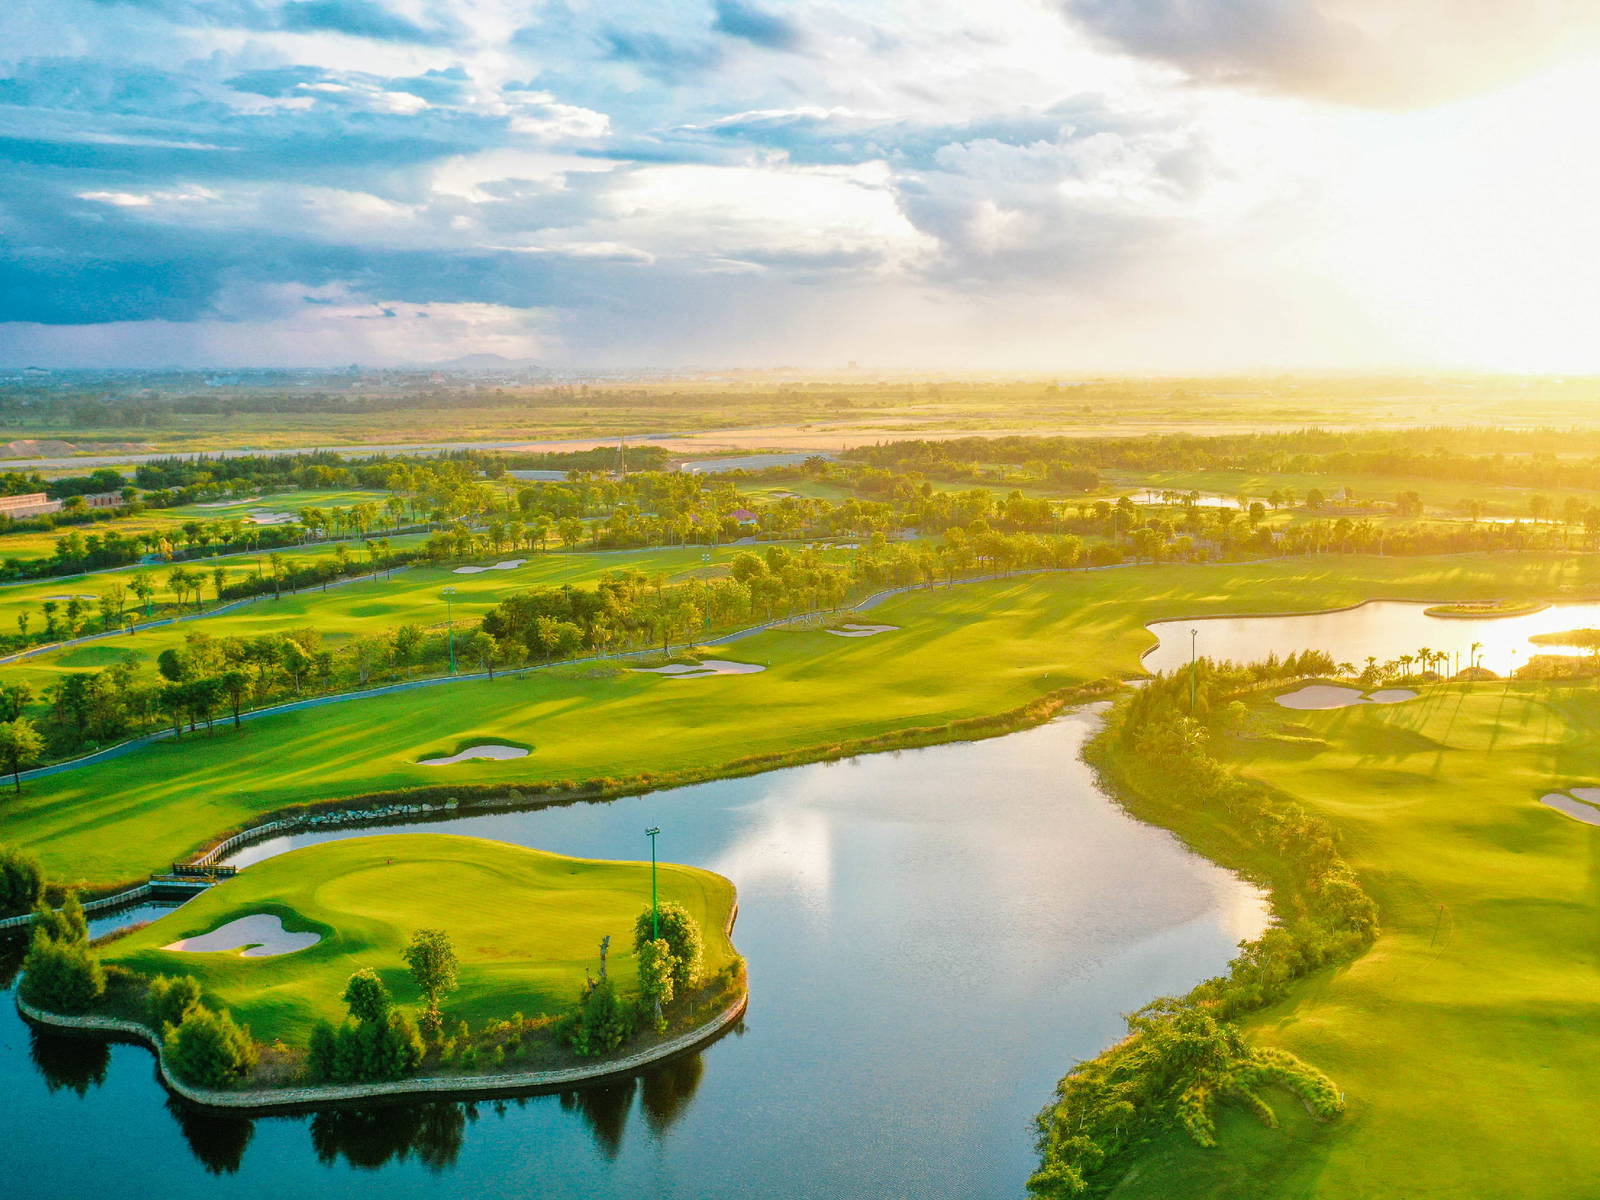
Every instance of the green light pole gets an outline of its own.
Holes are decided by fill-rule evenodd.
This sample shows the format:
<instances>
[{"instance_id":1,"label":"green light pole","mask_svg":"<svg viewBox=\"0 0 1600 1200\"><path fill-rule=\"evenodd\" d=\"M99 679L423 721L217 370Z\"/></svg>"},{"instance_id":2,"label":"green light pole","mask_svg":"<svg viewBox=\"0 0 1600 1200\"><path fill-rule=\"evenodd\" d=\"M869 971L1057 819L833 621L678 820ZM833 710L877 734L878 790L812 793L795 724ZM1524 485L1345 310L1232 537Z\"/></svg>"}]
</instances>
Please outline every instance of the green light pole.
<instances>
[{"instance_id":1,"label":"green light pole","mask_svg":"<svg viewBox=\"0 0 1600 1200\"><path fill-rule=\"evenodd\" d=\"M457 671L454 644L453 615L453 601L457 590L453 587L445 587L441 594L447 605L447 615L450 675L455 675Z\"/></svg>"},{"instance_id":2,"label":"green light pole","mask_svg":"<svg viewBox=\"0 0 1600 1200\"><path fill-rule=\"evenodd\" d=\"M656 839L660 832L659 827L650 827L645 831L651 842L652 882L652 940L659 940L659 922L657 892L657 868Z\"/></svg>"},{"instance_id":3,"label":"green light pole","mask_svg":"<svg viewBox=\"0 0 1600 1200\"><path fill-rule=\"evenodd\" d=\"M1196 709L1197 697L1197 643L1198 629L1191 629L1191 716Z\"/></svg>"}]
</instances>

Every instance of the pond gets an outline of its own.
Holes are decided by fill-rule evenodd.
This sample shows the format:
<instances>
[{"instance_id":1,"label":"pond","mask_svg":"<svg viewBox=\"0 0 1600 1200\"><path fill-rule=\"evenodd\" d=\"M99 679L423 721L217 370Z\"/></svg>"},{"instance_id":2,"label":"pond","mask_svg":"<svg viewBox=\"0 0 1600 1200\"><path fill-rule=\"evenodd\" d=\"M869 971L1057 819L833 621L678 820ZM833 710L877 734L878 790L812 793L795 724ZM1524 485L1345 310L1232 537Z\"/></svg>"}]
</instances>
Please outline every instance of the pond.
<instances>
[{"instance_id":1,"label":"pond","mask_svg":"<svg viewBox=\"0 0 1600 1200\"><path fill-rule=\"evenodd\" d=\"M1452 654L1451 670L1470 664L1473 643L1481 643L1477 661L1499 675L1527 662L1532 654L1579 654L1583 651L1557 646L1541 646L1529 641L1530 635L1600 627L1600 604L1555 604L1532 614L1495 618L1434 617L1426 614L1429 604L1376 600L1357 607L1329 612L1286 615L1211 618L1156 622L1147 626L1160 642L1144 656L1143 665L1151 672L1173 671L1190 663L1190 630L1198 630L1197 649L1200 656L1253 662L1272 652L1280 656L1304 650L1323 650L1338 660L1361 666L1369 655L1382 662L1426 648Z\"/></svg>"},{"instance_id":2,"label":"pond","mask_svg":"<svg viewBox=\"0 0 1600 1200\"><path fill-rule=\"evenodd\" d=\"M10 1196L74 1196L100 1192L188 1194L226 1173L230 1195L245 1197L477 1194L575 1198L917 1197L921 1200L1015 1200L1034 1164L1030 1121L1072 1061L1096 1053L1123 1033L1121 1013L1215 973L1267 917L1258 891L1187 851L1169 834L1133 821L1099 791L1078 750L1100 720L1094 709L1007 737L808 766L629 798L396 827L486 836L578 856L646 857L645 827L660 826L662 857L715 869L738 884L741 910L734 938L751 963L751 1009L734 1033L625 1084L503 1102L431 1103L251 1120L197 1115L166 1099L146 1050L31 1033L0 997L0 1074L13 1134L0 1140L0 1168ZM239 852L241 865L310 841L362 835L349 829L275 840Z\"/></svg>"}]
</instances>

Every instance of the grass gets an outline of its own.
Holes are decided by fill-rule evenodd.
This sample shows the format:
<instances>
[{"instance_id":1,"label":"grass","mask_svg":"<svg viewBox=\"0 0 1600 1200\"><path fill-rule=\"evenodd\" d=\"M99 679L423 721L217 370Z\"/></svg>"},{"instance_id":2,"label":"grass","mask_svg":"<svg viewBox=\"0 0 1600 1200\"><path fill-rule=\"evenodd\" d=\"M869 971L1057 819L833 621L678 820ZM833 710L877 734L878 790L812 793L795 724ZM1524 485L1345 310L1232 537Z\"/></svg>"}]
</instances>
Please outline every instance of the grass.
<instances>
[{"instance_id":1,"label":"grass","mask_svg":"<svg viewBox=\"0 0 1600 1200\"><path fill-rule=\"evenodd\" d=\"M70 534L103 536L111 531L123 536L161 532L181 547L183 525L193 520L207 524L225 524L236 519L245 521L250 511L287 512L297 517L302 508L350 507L364 501L381 505L393 494L385 491L341 490L307 490L259 493L254 497L224 504L198 504L160 509L150 509L138 514L82 524L64 524L50 530L0 533L0 559L14 558L27 562L54 557L56 541Z\"/></svg>"},{"instance_id":2,"label":"grass","mask_svg":"<svg viewBox=\"0 0 1600 1200\"><path fill-rule=\"evenodd\" d=\"M843 640L818 631L765 633L716 650L718 656L764 664L761 674L684 680L634 673L548 673L440 686L266 717L216 734L154 744L119 758L30 782L20 798L0 798L0 838L35 852L55 881L102 885L139 878L264 813L310 801L437 785L523 785L708 769L753 755L776 754L1010 710L1051 690L1113 674L1135 674L1140 653L1154 642L1144 623L1160 618L1331 608L1378 596L1413 599L1600 596L1600 558L1502 555L1403 559L1328 557L1206 567L1160 566L1036 576L905 594L871 611L870 620L902 627L879 637ZM415 761L443 744L507 736L539 746L529 758L420 768Z\"/></svg>"},{"instance_id":3,"label":"grass","mask_svg":"<svg viewBox=\"0 0 1600 1200\"><path fill-rule=\"evenodd\" d=\"M467 1020L475 1026L519 1011L530 1017L563 1011L573 1003L587 975L598 970L598 942L610 934L609 972L627 994L637 981L631 934L635 917L650 904L650 864L570 858L483 839L406 833L324 843L268 859L198 897L183 908L107 947L105 959L147 974L193 974L211 1002L228 1007L261 1040L303 1045L319 1018L338 1023L346 1012L339 998L350 973L365 966L377 969L399 1004L418 1005L420 998L400 955L415 928L436 927L449 932L460 960L460 988L444 1004L448 1021ZM705 973L726 967L736 953L725 932L734 900L733 886L720 875L690 867L663 863L658 870L661 898L682 903L700 923L705 943ZM247 959L236 952L195 953L164 951L160 947L255 913L276 913L288 929L316 931L323 939L311 948L280 956Z\"/></svg>"},{"instance_id":4,"label":"grass","mask_svg":"<svg viewBox=\"0 0 1600 1200\"><path fill-rule=\"evenodd\" d=\"M1600 1169L1600 1140L1593 1138L1593 1081L1600 1066L1600 832L1538 804L1543 792L1600 780L1600 692L1588 685L1441 685L1404 704L1286 715L1258 700L1258 720L1315 743L1268 738L1235 741L1229 755L1246 773L1329 819L1342 834L1343 850L1380 906L1383 932L1373 949L1348 967L1311 978L1282 1003L1249 1022L1259 1042L1288 1049L1326 1070L1346 1093L1350 1111L1340 1121L1322 1127L1288 1104L1279 1106L1285 1129L1265 1131L1236 1109L1220 1125L1220 1149L1203 1152L1169 1136L1114 1193L1117 1197L1304 1197L1555 1198L1589 1194Z\"/></svg>"},{"instance_id":5,"label":"grass","mask_svg":"<svg viewBox=\"0 0 1600 1200\"><path fill-rule=\"evenodd\" d=\"M447 609L439 594L446 585L457 589L452 605L458 628L474 627L483 614L511 593L536 585L591 584L603 573L626 568L671 575L705 574L725 565L745 547L678 547L618 553L533 554L512 551L484 556L482 563L519 558L529 559L522 568L456 575L452 567L414 566L385 578L361 580L274 599L264 597L231 612L146 630L35 657L5 667L6 682L24 682L39 696L64 673L107 666L128 654L152 668L162 649L180 647L189 634L200 631L214 637L250 637L315 627L329 649L359 637L383 634L405 624L444 627ZM255 559L235 560L241 574L255 571ZM0 621L4 620L5 593L0 591ZM155 578L165 597L164 570ZM412 541L395 538L396 549ZM702 560L707 553L713 558L709 568ZM94 577L85 584L100 584L101 577ZM212 595L208 577L205 595Z\"/></svg>"}]
</instances>

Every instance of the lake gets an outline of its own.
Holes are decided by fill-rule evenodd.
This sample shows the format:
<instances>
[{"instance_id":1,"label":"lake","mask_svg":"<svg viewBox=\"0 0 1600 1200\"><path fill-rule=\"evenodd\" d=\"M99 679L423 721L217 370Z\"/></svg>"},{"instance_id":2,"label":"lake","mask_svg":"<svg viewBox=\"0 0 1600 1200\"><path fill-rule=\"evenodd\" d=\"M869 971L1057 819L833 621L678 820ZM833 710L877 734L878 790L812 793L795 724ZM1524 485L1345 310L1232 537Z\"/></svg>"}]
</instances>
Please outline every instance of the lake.
<instances>
[{"instance_id":1,"label":"lake","mask_svg":"<svg viewBox=\"0 0 1600 1200\"><path fill-rule=\"evenodd\" d=\"M1122 1035L1122 1013L1222 970L1238 943L1263 929L1267 912L1259 891L1185 850L1169 833L1133 821L1100 792L1078 752L1099 723L1098 707L1004 738L843 760L628 798L395 827L489 837L579 856L648 858L646 826L659 825L661 857L718 870L738 885L741 909L734 940L750 962L751 1006L741 1025L718 1042L624 1084L510 1101L438 1102L254 1119L199 1115L168 1099L145 1049L29 1032L6 996L0 1006L0 1075L11 1125L0 1158L10 1197L66 1197L100 1192L190 1194L222 1174L233 1197L531 1195L546 1200L882 1197L1015 1200L1035 1163L1030 1122L1066 1068ZM241 865L307 842L372 832L343 830L275 840L238 853ZM143 911L97 921L97 931L152 914Z\"/></svg>"},{"instance_id":2,"label":"lake","mask_svg":"<svg viewBox=\"0 0 1600 1200\"><path fill-rule=\"evenodd\" d=\"M1155 622L1147 626L1160 642L1144 656L1143 664L1150 672L1167 672L1186 666L1190 660L1190 630L1198 630L1198 655L1219 660L1256 661L1273 652L1281 656L1304 650L1324 650L1338 660L1363 665L1367 655L1384 662L1425 647L1459 656L1459 667L1468 666L1473 642L1481 643L1479 663L1500 675L1527 662L1532 654L1573 654L1582 652L1560 646L1541 646L1529 641L1530 635L1600 627L1600 604L1555 604L1535 613L1512 617L1468 618L1427 616L1427 603L1372 601L1356 607L1329 612L1286 615L1209 618Z\"/></svg>"}]
</instances>

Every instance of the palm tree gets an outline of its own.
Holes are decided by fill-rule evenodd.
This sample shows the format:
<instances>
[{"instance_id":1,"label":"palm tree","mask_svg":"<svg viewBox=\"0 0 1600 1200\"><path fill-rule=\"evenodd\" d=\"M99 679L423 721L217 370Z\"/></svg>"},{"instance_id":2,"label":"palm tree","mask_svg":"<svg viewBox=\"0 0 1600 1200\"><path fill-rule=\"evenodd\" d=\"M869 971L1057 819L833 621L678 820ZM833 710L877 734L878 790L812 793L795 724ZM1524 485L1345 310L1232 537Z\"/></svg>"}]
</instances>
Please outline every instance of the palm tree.
<instances>
[{"instance_id":1,"label":"palm tree","mask_svg":"<svg viewBox=\"0 0 1600 1200\"><path fill-rule=\"evenodd\" d=\"M1483 647L1483 643L1475 641L1470 645L1470 665L1475 669L1478 665L1478 656L1480 651Z\"/></svg>"}]
</instances>

